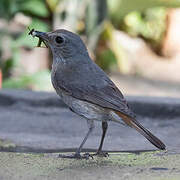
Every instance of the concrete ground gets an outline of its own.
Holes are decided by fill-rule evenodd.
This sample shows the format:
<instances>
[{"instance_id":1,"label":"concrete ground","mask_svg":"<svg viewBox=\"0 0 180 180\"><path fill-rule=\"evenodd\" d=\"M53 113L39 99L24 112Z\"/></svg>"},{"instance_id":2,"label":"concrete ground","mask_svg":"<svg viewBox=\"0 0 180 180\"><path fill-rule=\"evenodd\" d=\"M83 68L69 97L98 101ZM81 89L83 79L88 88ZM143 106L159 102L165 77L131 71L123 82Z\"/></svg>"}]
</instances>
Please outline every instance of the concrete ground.
<instances>
[{"instance_id":1,"label":"concrete ground","mask_svg":"<svg viewBox=\"0 0 180 180\"><path fill-rule=\"evenodd\" d=\"M180 179L180 140L179 136L180 132L180 125L179 121L180 111L180 99L175 98L131 97L127 97L129 104L137 115L138 119L144 126L150 130L164 142L167 147L167 151L159 151L134 130L130 128L112 123L110 123L104 146L104 151L110 151L110 156L106 158L98 157L94 157L94 159L84 160L71 160L58 158L58 153L73 153L79 145L87 130L86 121L73 113L62 103L54 93L48 93L12 90L1 90L0 95L0 179L79 179L144 179L166 180ZM100 140L101 132L100 122L97 122L95 131L89 138L84 148L84 152L95 152Z\"/></svg>"},{"instance_id":2,"label":"concrete ground","mask_svg":"<svg viewBox=\"0 0 180 180\"><path fill-rule=\"evenodd\" d=\"M37 154L15 153L9 153L1 152L0 155L1 162L0 175L0 179L5 180L18 180L22 179L29 180L50 180L54 179L77 180L83 180L85 179L90 180L92 179L97 180L101 179L106 180L120 180L118 179L127 180L180 180L180 154L170 154L163 152L149 152L137 154L127 153L110 153L110 157L106 158L95 157L94 159L86 160L67 160L58 158L58 154Z\"/></svg>"}]
</instances>

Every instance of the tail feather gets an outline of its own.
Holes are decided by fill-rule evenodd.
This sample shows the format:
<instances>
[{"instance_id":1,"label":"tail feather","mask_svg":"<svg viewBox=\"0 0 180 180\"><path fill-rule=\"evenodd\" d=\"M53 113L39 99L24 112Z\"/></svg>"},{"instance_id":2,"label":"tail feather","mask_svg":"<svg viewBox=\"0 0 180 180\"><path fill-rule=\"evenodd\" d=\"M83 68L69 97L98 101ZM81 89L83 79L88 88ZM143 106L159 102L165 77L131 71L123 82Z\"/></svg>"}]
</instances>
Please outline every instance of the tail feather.
<instances>
[{"instance_id":1,"label":"tail feather","mask_svg":"<svg viewBox=\"0 0 180 180\"><path fill-rule=\"evenodd\" d=\"M119 112L116 112L116 114L117 114L123 119L125 123L131 127L135 128L138 132L142 135L153 144L153 145L162 150L165 150L166 146L165 145L162 141L155 136L149 131L145 128L135 119L127 116Z\"/></svg>"}]
</instances>

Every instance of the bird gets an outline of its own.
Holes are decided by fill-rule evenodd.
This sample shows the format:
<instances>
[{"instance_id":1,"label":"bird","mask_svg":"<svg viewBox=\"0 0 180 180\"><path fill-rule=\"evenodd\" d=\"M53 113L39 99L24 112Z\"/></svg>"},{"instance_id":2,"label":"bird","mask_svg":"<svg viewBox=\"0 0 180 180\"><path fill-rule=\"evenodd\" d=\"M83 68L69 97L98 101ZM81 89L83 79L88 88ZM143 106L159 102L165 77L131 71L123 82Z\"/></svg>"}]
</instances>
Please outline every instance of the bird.
<instances>
[{"instance_id":1,"label":"bird","mask_svg":"<svg viewBox=\"0 0 180 180\"><path fill-rule=\"evenodd\" d=\"M88 131L79 147L75 153L67 155L60 154L59 157L66 158L75 158L79 159L84 158L88 158L92 155L88 153L81 154L83 146L94 128L94 121L100 121L102 124L102 134L100 144L95 155L107 156L107 153L102 150L104 140L108 127L108 123L112 121L118 123L122 123L136 130L155 146L159 149L164 150L166 147L164 143L138 122L135 113L130 108L122 93L107 75L90 57L87 49L82 39L77 34L64 29L60 29L50 32L43 32L32 29L28 34L39 38L39 42L44 42L45 45L50 48L52 54L53 60L51 72L51 81L56 92L71 111L77 114L87 120L88 127Z\"/></svg>"}]
</instances>

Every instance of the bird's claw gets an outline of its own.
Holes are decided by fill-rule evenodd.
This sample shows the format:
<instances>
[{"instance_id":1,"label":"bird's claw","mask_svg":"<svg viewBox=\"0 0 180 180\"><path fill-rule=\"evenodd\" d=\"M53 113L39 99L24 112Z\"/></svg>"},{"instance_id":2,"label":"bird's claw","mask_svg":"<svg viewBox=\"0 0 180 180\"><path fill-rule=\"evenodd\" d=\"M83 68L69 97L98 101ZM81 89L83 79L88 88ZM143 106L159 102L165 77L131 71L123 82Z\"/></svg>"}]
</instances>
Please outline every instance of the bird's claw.
<instances>
[{"instance_id":1,"label":"bird's claw","mask_svg":"<svg viewBox=\"0 0 180 180\"><path fill-rule=\"evenodd\" d=\"M94 154L92 155L95 156L106 157L110 157L109 156L108 152L98 151Z\"/></svg>"}]
</instances>

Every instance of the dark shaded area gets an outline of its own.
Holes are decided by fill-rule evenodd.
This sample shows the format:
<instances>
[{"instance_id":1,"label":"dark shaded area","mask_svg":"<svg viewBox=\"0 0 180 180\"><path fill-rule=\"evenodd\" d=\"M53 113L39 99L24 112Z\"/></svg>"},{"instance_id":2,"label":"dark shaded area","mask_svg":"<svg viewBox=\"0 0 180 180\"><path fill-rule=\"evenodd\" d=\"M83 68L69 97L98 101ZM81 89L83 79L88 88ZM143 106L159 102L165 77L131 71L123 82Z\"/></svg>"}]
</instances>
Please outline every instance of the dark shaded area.
<instances>
[{"instance_id":1,"label":"dark shaded area","mask_svg":"<svg viewBox=\"0 0 180 180\"><path fill-rule=\"evenodd\" d=\"M11 90L2 90L0 93L0 139L10 140L12 142L16 144L16 147L1 148L2 151L35 152L50 152L71 151L78 147L87 131L87 125L85 120L70 111L61 101L55 93L51 93ZM126 97L133 110L137 113L139 121L166 144L168 150L178 149L180 145L180 139L178 138L180 133L179 113L180 105L180 99L171 98L143 97ZM110 121L106 139L105 137L104 149L114 151L133 151L135 152L141 150L156 150L153 146L133 129L111 122ZM101 123L96 122L95 126L97 126L85 145L86 151L93 151L99 146L101 134Z\"/></svg>"},{"instance_id":2,"label":"dark shaded area","mask_svg":"<svg viewBox=\"0 0 180 180\"><path fill-rule=\"evenodd\" d=\"M163 171L165 171L169 169L167 168L155 167L151 168L150 169L150 170Z\"/></svg>"},{"instance_id":3,"label":"dark shaded area","mask_svg":"<svg viewBox=\"0 0 180 180\"><path fill-rule=\"evenodd\" d=\"M180 106L180 99L178 98L172 98L164 97L166 98L160 97L147 97L137 96L133 96L131 97L127 97L127 99L131 108L132 108L135 113L143 117L156 118L160 119L158 120L168 119L172 119L180 117L180 110L179 112Z\"/></svg>"}]
</instances>

